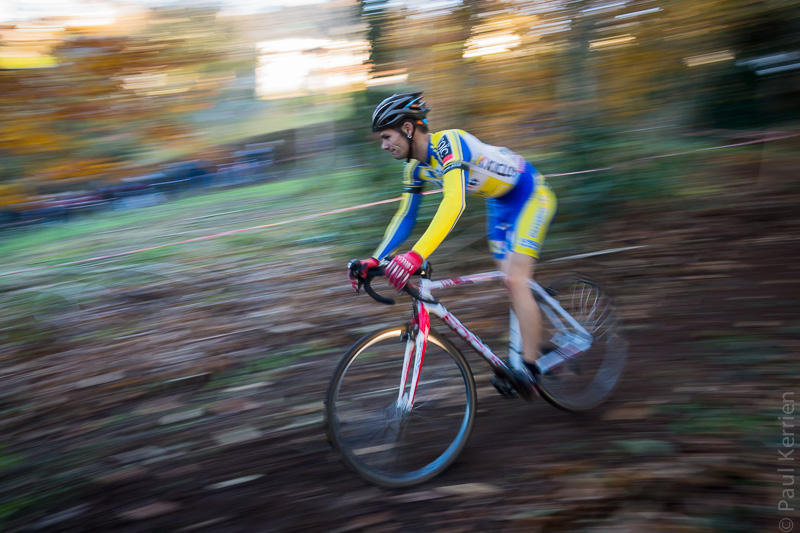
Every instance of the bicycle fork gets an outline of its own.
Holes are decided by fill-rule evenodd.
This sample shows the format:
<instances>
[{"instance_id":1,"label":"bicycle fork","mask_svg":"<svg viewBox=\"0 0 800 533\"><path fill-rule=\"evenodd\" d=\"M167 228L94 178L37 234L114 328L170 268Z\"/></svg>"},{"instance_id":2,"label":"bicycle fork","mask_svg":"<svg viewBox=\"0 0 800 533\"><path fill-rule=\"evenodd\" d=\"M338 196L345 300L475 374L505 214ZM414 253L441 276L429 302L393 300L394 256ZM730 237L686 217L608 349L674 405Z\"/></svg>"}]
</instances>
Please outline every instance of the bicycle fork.
<instances>
[{"instance_id":1,"label":"bicycle fork","mask_svg":"<svg viewBox=\"0 0 800 533\"><path fill-rule=\"evenodd\" d=\"M400 410L407 413L412 409L420 374L421 367L423 362L430 328L430 314L422 302L416 300L414 310L414 316L409 328L409 333L406 344L396 407ZM411 382L408 384L409 373L412 369ZM411 366L413 358L413 371Z\"/></svg>"}]
</instances>

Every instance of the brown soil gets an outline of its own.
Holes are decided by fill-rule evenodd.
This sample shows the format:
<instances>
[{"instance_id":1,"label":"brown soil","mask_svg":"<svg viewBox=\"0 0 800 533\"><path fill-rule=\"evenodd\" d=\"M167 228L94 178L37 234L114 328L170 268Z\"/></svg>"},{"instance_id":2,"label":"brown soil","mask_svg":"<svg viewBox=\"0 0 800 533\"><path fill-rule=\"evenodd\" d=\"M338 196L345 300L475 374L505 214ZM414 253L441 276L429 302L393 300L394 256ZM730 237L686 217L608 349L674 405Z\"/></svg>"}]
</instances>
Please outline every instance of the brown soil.
<instances>
[{"instance_id":1,"label":"brown soil","mask_svg":"<svg viewBox=\"0 0 800 533\"><path fill-rule=\"evenodd\" d=\"M487 366L462 343L479 383L479 413L466 451L445 474L417 488L392 491L371 486L347 471L329 447L322 432L322 402L332 370L349 345L366 331L405 319L406 306L389 309L349 293L340 261L303 269L298 258L282 269L220 267L184 279L178 274L164 282L106 291L104 298L79 316L40 317L40 322L63 330L58 346L29 346L37 355L3 368L5 451L23 458L0 484L3 503L19 509L5 525L7 531L221 532L302 531L772 531L776 528L783 478L778 474L782 410L797 387L800 323L799 224L792 198L782 195L743 210L701 209L687 215L618 224L599 248L644 246L620 253L540 265L540 279L547 280L568 269L591 272L615 289L627 322L630 362L622 385L607 406L573 416L540 401L528 403L503 399L488 386ZM505 335L503 290L457 288L442 296L458 316L491 344ZM137 330L113 345L91 346L79 335L110 324ZM465 266L442 262L437 278L463 273ZM308 354L280 365L280 358L301 347ZM491 265L478 259L466 267L473 273Z\"/></svg>"}]
</instances>

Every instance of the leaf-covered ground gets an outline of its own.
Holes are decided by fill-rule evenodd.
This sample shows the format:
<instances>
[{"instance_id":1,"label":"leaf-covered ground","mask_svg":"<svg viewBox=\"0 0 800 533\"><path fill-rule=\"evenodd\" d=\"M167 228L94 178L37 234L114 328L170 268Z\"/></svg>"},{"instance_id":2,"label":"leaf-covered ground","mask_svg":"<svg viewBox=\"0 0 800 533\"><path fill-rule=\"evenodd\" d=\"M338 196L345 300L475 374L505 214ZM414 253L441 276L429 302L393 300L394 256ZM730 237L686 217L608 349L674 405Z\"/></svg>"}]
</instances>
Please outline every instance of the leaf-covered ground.
<instances>
[{"instance_id":1,"label":"leaf-covered ground","mask_svg":"<svg viewBox=\"0 0 800 533\"><path fill-rule=\"evenodd\" d=\"M115 270L113 263L73 271L67 283L54 272L38 311L4 333L0 385L0 472L0 518L6 531L189 531L222 532L285 531L710 531L778 531L779 519L797 515L777 510L781 501L798 508L800 501L782 490L794 488L778 469L789 465L784 437L795 436L790 411L800 397L797 360L800 353L800 221L796 214L797 198L784 194L735 202L733 207L655 214L603 226L597 249L632 246L641 248L583 259L543 262L538 276L544 281L570 269L591 272L615 289L628 326L630 364L620 389L606 406L580 415L565 414L543 403L503 400L490 385L486 365L460 341L479 382L479 413L469 445L455 464L436 480L412 489L390 491L368 485L347 471L330 449L322 431L322 401L332 370L349 345L370 329L405 320L407 307L386 308L349 292L340 257L330 257L331 245L320 242L269 266L229 262L170 264ZM502 347L507 317L502 286L456 289L443 296L451 309L487 342ZM437 263L437 278L493 268L478 252Z\"/></svg>"}]
</instances>

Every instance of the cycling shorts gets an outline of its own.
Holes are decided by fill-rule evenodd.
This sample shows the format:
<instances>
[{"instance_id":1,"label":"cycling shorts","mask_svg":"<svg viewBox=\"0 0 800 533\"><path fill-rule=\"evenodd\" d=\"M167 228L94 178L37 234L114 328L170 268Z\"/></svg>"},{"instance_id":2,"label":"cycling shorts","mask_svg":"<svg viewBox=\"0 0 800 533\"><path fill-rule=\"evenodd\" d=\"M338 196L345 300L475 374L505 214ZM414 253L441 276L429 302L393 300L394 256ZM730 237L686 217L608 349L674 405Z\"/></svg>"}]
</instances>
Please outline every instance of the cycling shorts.
<instances>
[{"instance_id":1,"label":"cycling shorts","mask_svg":"<svg viewBox=\"0 0 800 533\"><path fill-rule=\"evenodd\" d=\"M555 195L543 176L528 162L525 171L521 174L517 183L508 193L501 197L487 199L487 229L489 245L494 257L499 260L504 259L509 251L528 255L538 259L543 242L557 208L557 203Z\"/></svg>"}]
</instances>

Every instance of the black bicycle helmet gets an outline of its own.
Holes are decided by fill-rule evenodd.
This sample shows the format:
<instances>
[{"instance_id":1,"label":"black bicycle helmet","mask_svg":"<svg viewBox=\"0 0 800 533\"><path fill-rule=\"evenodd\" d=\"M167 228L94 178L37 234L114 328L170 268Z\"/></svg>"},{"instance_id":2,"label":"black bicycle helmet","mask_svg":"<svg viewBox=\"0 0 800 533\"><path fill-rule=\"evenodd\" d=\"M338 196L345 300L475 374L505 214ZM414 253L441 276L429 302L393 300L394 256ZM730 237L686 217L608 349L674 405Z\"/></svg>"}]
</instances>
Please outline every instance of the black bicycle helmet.
<instances>
[{"instance_id":1,"label":"black bicycle helmet","mask_svg":"<svg viewBox=\"0 0 800 533\"><path fill-rule=\"evenodd\" d=\"M385 129L398 126L405 119L411 119L420 124L426 124L426 115L430 110L422 99L422 91L419 92L395 94L382 101L376 108L372 117L372 128L373 132L378 132Z\"/></svg>"}]
</instances>

